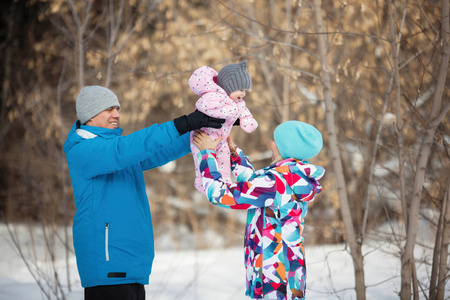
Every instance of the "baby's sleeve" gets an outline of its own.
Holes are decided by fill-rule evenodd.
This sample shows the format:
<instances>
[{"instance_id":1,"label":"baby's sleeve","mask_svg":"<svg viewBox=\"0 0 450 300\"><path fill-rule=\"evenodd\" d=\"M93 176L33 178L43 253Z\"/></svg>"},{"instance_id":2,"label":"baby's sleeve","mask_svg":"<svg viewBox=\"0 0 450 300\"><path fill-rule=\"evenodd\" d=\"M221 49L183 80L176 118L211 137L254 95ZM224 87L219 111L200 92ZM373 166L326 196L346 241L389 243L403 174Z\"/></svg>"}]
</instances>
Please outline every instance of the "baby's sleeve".
<instances>
[{"instance_id":1,"label":"baby's sleeve","mask_svg":"<svg viewBox=\"0 0 450 300\"><path fill-rule=\"evenodd\" d=\"M240 114L239 118L240 122L240 126L245 132L249 133L255 131L258 126L258 122L253 117L251 113L247 107L246 106L244 101L243 101L239 103Z\"/></svg>"},{"instance_id":2,"label":"baby's sleeve","mask_svg":"<svg viewBox=\"0 0 450 300\"><path fill-rule=\"evenodd\" d=\"M225 119L226 115L222 109L226 106L225 95L215 92L211 92L203 95L196 103L196 109L202 112L211 117L220 118Z\"/></svg>"}]
</instances>

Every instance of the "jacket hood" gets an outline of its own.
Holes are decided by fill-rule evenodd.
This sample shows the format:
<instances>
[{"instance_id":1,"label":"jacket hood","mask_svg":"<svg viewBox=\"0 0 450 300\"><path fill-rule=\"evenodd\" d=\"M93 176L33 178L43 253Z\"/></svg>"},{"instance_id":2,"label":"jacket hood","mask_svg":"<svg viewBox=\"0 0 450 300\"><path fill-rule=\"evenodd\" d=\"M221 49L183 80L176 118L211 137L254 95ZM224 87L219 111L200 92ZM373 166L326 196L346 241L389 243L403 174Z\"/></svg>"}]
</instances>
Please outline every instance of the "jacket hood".
<instances>
[{"instance_id":1,"label":"jacket hood","mask_svg":"<svg viewBox=\"0 0 450 300\"><path fill-rule=\"evenodd\" d=\"M225 90L217 84L217 78L218 72L211 68L207 66L203 66L194 71L189 80L188 84L192 91L198 96L202 96L206 93L215 92L227 94Z\"/></svg>"},{"instance_id":2,"label":"jacket hood","mask_svg":"<svg viewBox=\"0 0 450 300\"><path fill-rule=\"evenodd\" d=\"M81 125L80 121L78 119L73 125L71 129L68 134L67 138L64 144L63 150L66 154L77 144L86 139L93 138L98 136L102 137L106 139L122 135L123 129L120 128L112 129L97 127L85 125Z\"/></svg>"},{"instance_id":3,"label":"jacket hood","mask_svg":"<svg viewBox=\"0 0 450 300\"><path fill-rule=\"evenodd\" d=\"M293 193L299 200L308 201L313 200L315 195L321 192L322 188L319 182L326 170L322 167L311 164L306 161L302 161L290 158L281 161L270 166L267 168L275 168L275 170L283 176L287 183L291 188ZM284 185L276 185L280 187Z\"/></svg>"}]
</instances>

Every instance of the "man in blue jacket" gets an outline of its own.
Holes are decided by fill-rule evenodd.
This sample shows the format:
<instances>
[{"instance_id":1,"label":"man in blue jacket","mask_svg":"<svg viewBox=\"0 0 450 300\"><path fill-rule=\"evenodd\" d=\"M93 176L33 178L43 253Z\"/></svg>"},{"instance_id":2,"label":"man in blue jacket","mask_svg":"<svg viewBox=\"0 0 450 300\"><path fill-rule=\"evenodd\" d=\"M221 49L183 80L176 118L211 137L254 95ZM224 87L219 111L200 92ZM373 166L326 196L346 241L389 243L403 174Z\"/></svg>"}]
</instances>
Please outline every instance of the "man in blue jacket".
<instances>
[{"instance_id":1,"label":"man in blue jacket","mask_svg":"<svg viewBox=\"0 0 450 300\"><path fill-rule=\"evenodd\" d=\"M198 111L161 124L156 124L125 136L121 135L123 130L119 128L120 106L117 96L109 89L98 86L86 86L80 92L76 100L77 120L70 131L64 145L77 209L73 222L73 239L78 269L86 300L99 299L130 299L137 300L145 299L144 285L148 284L154 256L154 240L150 209L146 192L143 171L158 167L190 153L189 131L207 127L220 128L224 120L209 117Z\"/></svg>"}]
</instances>

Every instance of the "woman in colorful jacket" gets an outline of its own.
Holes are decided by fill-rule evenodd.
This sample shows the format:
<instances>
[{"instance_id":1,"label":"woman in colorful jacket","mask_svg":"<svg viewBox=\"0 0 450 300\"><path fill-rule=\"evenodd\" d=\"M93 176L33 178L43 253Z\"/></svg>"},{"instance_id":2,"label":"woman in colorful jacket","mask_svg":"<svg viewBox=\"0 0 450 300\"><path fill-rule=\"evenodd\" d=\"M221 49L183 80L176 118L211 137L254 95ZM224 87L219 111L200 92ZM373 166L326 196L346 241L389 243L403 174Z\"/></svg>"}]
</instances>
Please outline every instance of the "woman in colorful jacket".
<instances>
[{"instance_id":1,"label":"woman in colorful jacket","mask_svg":"<svg viewBox=\"0 0 450 300\"><path fill-rule=\"evenodd\" d=\"M247 209L248 213L244 245L247 288L246 295L254 299L305 299L305 291L306 269L302 235L304 224L304 219L308 209L308 205L322 189L318 180L324 175L324 168L309 163L305 160L313 157L319 153L323 145L321 133L314 126L298 121L288 121L278 126L274 132L274 139L270 144L273 162L267 167L256 171L242 151L229 138L233 173L238 181L232 185L224 183L217 167L215 148L217 141L213 141L201 131L196 132L193 143L200 149L199 158L204 190L209 201L216 205L236 209Z\"/></svg>"}]
</instances>

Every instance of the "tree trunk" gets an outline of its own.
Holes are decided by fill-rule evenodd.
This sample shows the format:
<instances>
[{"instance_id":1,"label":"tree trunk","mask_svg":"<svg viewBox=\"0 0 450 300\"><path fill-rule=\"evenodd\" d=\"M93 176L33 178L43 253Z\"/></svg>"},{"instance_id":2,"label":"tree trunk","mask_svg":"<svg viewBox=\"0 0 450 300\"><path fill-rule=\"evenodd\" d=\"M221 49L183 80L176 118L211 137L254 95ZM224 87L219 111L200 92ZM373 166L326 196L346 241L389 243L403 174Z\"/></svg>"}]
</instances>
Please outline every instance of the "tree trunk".
<instances>
[{"instance_id":1,"label":"tree trunk","mask_svg":"<svg viewBox=\"0 0 450 300\"><path fill-rule=\"evenodd\" d=\"M393 88L395 76L397 72L395 69L392 69L388 87L383 103L382 110L380 117L374 142L374 146L371 153L371 159L368 172L369 173L365 199L363 203L364 213L362 222L360 235L363 241L365 237L370 205L370 188L373 182L375 167L377 153L383 127L382 125L382 121L386 113L389 101L389 96ZM398 42L395 48L395 54L397 58L399 55L400 47L400 43L402 35L401 32L405 22L407 7L407 2L406 4L403 13L402 21L400 27L398 35ZM400 67L396 69L400 72Z\"/></svg>"},{"instance_id":2,"label":"tree trunk","mask_svg":"<svg viewBox=\"0 0 450 300\"><path fill-rule=\"evenodd\" d=\"M366 293L365 278L361 245L357 240L352 220L352 216L346 190L346 185L340 153L336 133L331 86L331 81L329 72L330 68L328 64L327 50L325 30L321 13L321 4L320 0L313 0L313 6L316 24L318 31L318 45L322 67L321 74L322 85L326 109L326 123L329 139L329 146L331 153L331 159L335 172L338 194L340 202L340 209L343 221L348 244L349 244L354 265L355 283L356 294L358 300L362 300L366 299Z\"/></svg>"},{"instance_id":3,"label":"tree trunk","mask_svg":"<svg viewBox=\"0 0 450 300\"><path fill-rule=\"evenodd\" d=\"M429 291L429 299L432 300L443 299L445 283L447 271L447 261L449 238L449 229L450 213L449 204L450 198L449 194L450 184L450 177L447 182L447 186L445 194L443 198L442 203L436 236L433 258L432 268ZM438 290L442 289L439 298L438 295Z\"/></svg>"},{"instance_id":4,"label":"tree trunk","mask_svg":"<svg viewBox=\"0 0 450 300\"><path fill-rule=\"evenodd\" d=\"M290 110L291 112L289 101L290 103L290 82L291 80L287 73L283 74L283 96L282 98L283 104L281 108L282 122L290 120ZM287 0L285 2L286 18L286 22L289 32L292 28L291 27L292 23L291 18L291 1ZM285 61L284 65L288 67L290 66L291 55L291 51L292 51L290 46L286 46L285 49L285 55L284 57ZM286 38L286 45L290 45L292 40L292 35L287 33ZM284 71L288 72L288 70Z\"/></svg>"},{"instance_id":5,"label":"tree trunk","mask_svg":"<svg viewBox=\"0 0 450 300\"><path fill-rule=\"evenodd\" d=\"M427 164L430 154L436 129L439 124L445 116L448 111L448 106L444 109L443 113L438 114L443 108L441 104L448 71L449 57L450 52L449 35L450 30L449 21L449 0L442 0L442 28L441 32L442 40L441 63L438 76L436 89L433 98L433 102L428 124L419 153L419 158L417 164L416 171L409 209L406 242L401 259L401 288L400 295L401 299L406 300L411 299L411 281L413 272L414 254L415 243L417 235L420 204Z\"/></svg>"},{"instance_id":6,"label":"tree trunk","mask_svg":"<svg viewBox=\"0 0 450 300\"><path fill-rule=\"evenodd\" d=\"M78 83L80 91L85 84L84 66L85 62L84 38L89 20L90 12L92 8L93 1L88 1L83 22L81 22L79 15L76 11L75 7L72 2L72 0L67 0L72 13L72 16L76 25L77 34L78 58Z\"/></svg>"},{"instance_id":7,"label":"tree trunk","mask_svg":"<svg viewBox=\"0 0 450 300\"><path fill-rule=\"evenodd\" d=\"M63 208L64 222L64 234L65 256L67 283L68 290L71 291L71 280L69 259L70 257L70 250L71 239L69 239L69 235L68 231L70 225L68 207L68 201L66 196L67 192L66 190L67 182L67 165L63 149L62 147L60 151L61 155L61 159L60 162L61 166L62 182L62 189L61 200ZM60 120L60 126L61 144L64 145L64 135L65 131L62 112L62 87L64 83L64 78L66 70L67 61L65 59L64 62L57 88L57 100L58 116Z\"/></svg>"},{"instance_id":8,"label":"tree trunk","mask_svg":"<svg viewBox=\"0 0 450 300\"><path fill-rule=\"evenodd\" d=\"M274 82L273 74L273 70L270 69L269 65L265 59L260 59L260 62L266 84L269 92L271 96L270 97L274 111L278 123L283 123L282 106L282 100L280 96L280 92L278 91ZM252 19L256 19L254 3L249 1L246 7L249 15ZM253 34L258 34L258 28L254 22L252 22L247 30ZM266 56L264 48L261 48L257 50L258 55L262 58ZM273 8L271 11L272 13L277 12ZM273 18L273 16L270 17Z\"/></svg>"},{"instance_id":9,"label":"tree trunk","mask_svg":"<svg viewBox=\"0 0 450 300\"><path fill-rule=\"evenodd\" d=\"M438 278L437 287L436 300L444 300L445 290L445 284L447 279L448 273L447 258L448 260L448 250L450 243L450 179L447 188L446 195L443 201L446 207L445 212L443 228L440 258L439 269L439 274ZM432 298L429 299L433 300Z\"/></svg>"}]
</instances>

